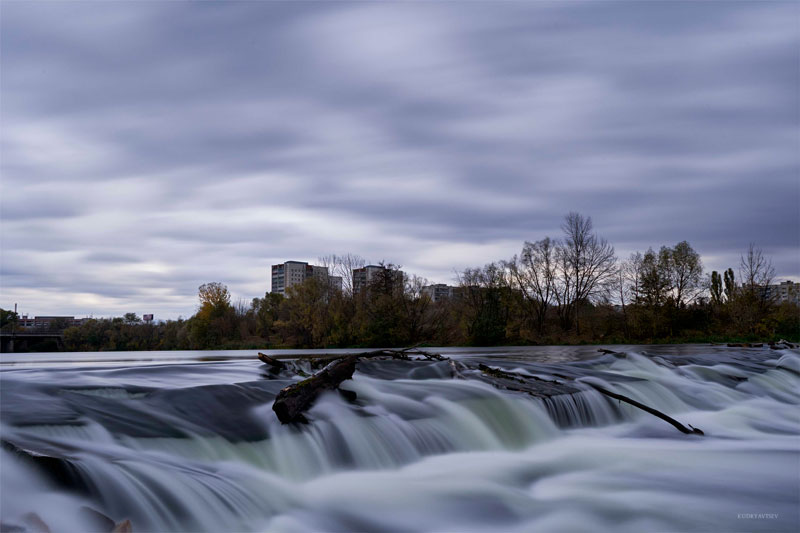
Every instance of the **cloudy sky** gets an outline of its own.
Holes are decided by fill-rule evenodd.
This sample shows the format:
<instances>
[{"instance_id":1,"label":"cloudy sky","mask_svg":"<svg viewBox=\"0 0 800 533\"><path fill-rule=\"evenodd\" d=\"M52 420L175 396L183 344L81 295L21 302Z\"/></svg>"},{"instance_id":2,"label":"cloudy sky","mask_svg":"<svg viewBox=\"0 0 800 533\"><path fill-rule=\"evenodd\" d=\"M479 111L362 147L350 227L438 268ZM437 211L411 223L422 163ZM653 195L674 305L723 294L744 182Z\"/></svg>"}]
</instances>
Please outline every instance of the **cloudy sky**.
<instances>
[{"instance_id":1,"label":"cloudy sky","mask_svg":"<svg viewBox=\"0 0 800 533\"><path fill-rule=\"evenodd\" d=\"M131 311L169 319L195 312L197 285L210 281L226 282L236 299L260 296L269 289L268 266L289 259L312 261L323 254L354 252L373 262L386 259L435 282L452 282L454 270L512 256L524 241L559 235L562 216L573 209L592 217L597 231L615 245L618 255L688 240L701 254L707 270L737 266L739 254L753 241L771 256L780 277L800 280L800 4L793 2L563 2L328 3L4 2L0 14L1 219L0 308L19 304L22 313L109 316Z\"/></svg>"}]
</instances>

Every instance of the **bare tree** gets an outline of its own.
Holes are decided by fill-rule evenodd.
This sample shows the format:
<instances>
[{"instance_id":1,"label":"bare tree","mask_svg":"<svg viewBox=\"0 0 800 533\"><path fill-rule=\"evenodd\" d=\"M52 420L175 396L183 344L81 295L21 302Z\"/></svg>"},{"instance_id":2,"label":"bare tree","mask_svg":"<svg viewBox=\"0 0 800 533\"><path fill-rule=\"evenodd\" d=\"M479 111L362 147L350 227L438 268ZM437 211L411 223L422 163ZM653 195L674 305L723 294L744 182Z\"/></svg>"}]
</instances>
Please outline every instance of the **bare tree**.
<instances>
[{"instance_id":1,"label":"bare tree","mask_svg":"<svg viewBox=\"0 0 800 533\"><path fill-rule=\"evenodd\" d=\"M623 326L625 331L625 335L629 336L628 322L629 324L627 309L630 304L638 300L643 260L641 253L637 252L631 254L628 259L619 263L616 270L613 282L613 292L621 307L623 319Z\"/></svg>"},{"instance_id":2,"label":"bare tree","mask_svg":"<svg viewBox=\"0 0 800 533\"><path fill-rule=\"evenodd\" d=\"M423 292L423 288L429 284L428 280L415 274L406 278L404 296L401 300L409 342L414 343L429 339L439 322L430 320L437 317L428 311L432 308L431 298Z\"/></svg>"},{"instance_id":3,"label":"bare tree","mask_svg":"<svg viewBox=\"0 0 800 533\"><path fill-rule=\"evenodd\" d=\"M347 296L352 296L354 293L353 270L364 267L366 263L364 258L356 254L348 253L341 255L331 254L318 259L321 265L327 267L330 275L342 277L342 291Z\"/></svg>"},{"instance_id":4,"label":"bare tree","mask_svg":"<svg viewBox=\"0 0 800 533\"><path fill-rule=\"evenodd\" d=\"M764 256L761 249L750 243L747 252L740 257L739 275L741 280L741 287L736 289L729 301L734 319L740 328L749 330L750 333L755 333L760 322L765 318L774 302L774 297L769 287L773 282L775 275L775 271L770 260Z\"/></svg>"},{"instance_id":5,"label":"bare tree","mask_svg":"<svg viewBox=\"0 0 800 533\"><path fill-rule=\"evenodd\" d=\"M576 332L580 335L580 324L579 313L581 305L605 294L615 275L616 258L614 254L614 248L605 239L599 238L594 232L591 218L572 211L565 218L562 227L565 236L557 261L562 289L560 299L567 308L566 312L575 317Z\"/></svg>"},{"instance_id":6,"label":"bare tree","mask_svg":"<svg viewBox=\"0 0 800 533\"><path fill-rule=\"evenodd\" d=\"M557 272L556 251L558 243L547 238L533 243L526 241L521 252L520 256L515 256L504 264L508 271L512 289L519 290L524 306L540 334L543 334L548 310L556 298L556 276Z\"/></svg>"},{"instance_id":7,"label":"bare tree","mask_svg":"<svg viewBox=\"0 0 800 533\"><path fill-rule=\"evenodd\" d=\"M756 248L754 243L750 243L747 251L745 255L740 256L740 261L739 274L743 289L753 291L759 288L765 288L772 284L775 276L775 271L770 259L766 258L760 248Z\"/></svg>"}]
</instances>

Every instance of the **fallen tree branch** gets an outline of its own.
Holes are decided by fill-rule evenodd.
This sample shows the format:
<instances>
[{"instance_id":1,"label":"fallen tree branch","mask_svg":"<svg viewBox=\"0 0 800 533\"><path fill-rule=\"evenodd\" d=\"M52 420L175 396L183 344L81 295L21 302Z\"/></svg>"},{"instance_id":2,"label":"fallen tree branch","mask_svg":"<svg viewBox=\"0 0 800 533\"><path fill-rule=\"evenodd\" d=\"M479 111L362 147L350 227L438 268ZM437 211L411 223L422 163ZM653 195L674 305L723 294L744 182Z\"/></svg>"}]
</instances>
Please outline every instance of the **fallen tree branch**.
<instances>
[{"instance_id":1,"label":"fallen tree branch","mask_svg":"<svg viewBox=\"0 0 800 533\"><path fill-rule=\"evenodd\" d=\"M588 385L604 395L629 404L653 415L667 422L672 425L684 434L693 434L704 435L703 431L690 425L687 427L676 420L661 412L653 408L643 404L626 396L612 392L600 386L590 382L583 381L582 383Z\"/></svg>"}]
</instances>

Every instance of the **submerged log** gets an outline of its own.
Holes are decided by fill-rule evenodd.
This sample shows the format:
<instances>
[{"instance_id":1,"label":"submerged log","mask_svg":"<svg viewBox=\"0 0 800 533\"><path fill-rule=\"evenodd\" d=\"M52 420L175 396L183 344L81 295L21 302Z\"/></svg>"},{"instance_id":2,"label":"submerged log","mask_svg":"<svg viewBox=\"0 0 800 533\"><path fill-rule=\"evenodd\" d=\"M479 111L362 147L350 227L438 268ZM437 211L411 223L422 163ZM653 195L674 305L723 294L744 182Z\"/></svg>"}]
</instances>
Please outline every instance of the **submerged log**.
<instances>
[{"instance_id":1,"label":"submerged log","mask_svg":"<svg viewBox=\"0 0 800 533\"><path fill-rule=\"evenodd\" d=\"M357 355L351 355L344 358L333 361L321 371L311 377L282 389L278 394L273 405L273 410L282 424L297 422L307 423L304 414L312 405L321 392L338 388L342 381L352 378L355 369L357 360Z\"/></svg>"},{"instance_id":2,"label":"submerged log","mask_svg":"<svg viewBox=\"0 0 800 533\"><path fill-rule=\"evenodd\" d=\"M625 402L653 415L667 422L672 425L684 434L693 434L704 435L703 431L690 425L687 427L676 420L661 412L653 408L643 404L626 396L612 392L599 385L589 382L581 382L590 386L599 392L614 399Z\"/></svg>"},{"instance_id":3,"label":"submerged log","mask_svg":"<svg viewBox=\"0 0 800 533\"><path fill-rule=\"evenodd\" d=\"M763 343L750 343L746 342L744 343L729 343L728 342L727 347L739 347L750 348L763 347Z\"/></svg>"},{"instance_id":4,"label":"submerged log","mask_svg":"<svg viewBox=\"0 0 800 533\"><path fill-rule=\"evenodd\" d=\"M620 357L626 357L626 355L624 352L620 352L602 348L597 350L597 351L602 353L605 354L612 355Z\"/></svg>"},{"instance_id":5,"label":"submerged log","mask_svg":"<svg viewBox=\"0 0 800 533\"><path fill-rule=\"evenodd\" d=\"M565 394L572 394L580 392L578 388L555 381L546 380L532 376L523 375L509 372L482 364L478 364L478 369L482 372L474 376L481 381L488 383L498 388L518 392L522 392L538 398L548 398L554 396Z\"/></svg>"},{"instance_id":6,"label":"submerged log","mask_svg":"<svg viewBox=\"0 0 800 533\"><path fill-rule=\"evenodd\" d=\"M286 364L265 354L261 352L258 352L258 358L263 362L278 371L286 368Z\"/></svg>"}]
</instances>

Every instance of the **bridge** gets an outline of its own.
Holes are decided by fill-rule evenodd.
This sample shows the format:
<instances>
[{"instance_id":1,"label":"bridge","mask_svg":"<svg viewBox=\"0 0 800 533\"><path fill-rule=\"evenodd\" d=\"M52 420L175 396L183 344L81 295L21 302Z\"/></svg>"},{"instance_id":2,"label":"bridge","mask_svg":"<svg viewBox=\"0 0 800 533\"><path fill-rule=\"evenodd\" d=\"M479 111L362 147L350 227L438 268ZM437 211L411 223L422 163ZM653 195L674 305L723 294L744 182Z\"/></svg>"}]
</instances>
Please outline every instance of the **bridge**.
<instances>
[{"instance_id":1,"label":"bridge","mask_svg":"<svg viewBox=\"0 0 800 533\"><path fill-rule=\"evenodd\" d=\"M15 332L0 332L0 352L6 353L10 353L23 347L27 347L28 343L41 341L49 339L54 339L59 350L64 349L63 340L63 335L59 332L25 332L17 331Z\"/></svg>"}]
</instances>

